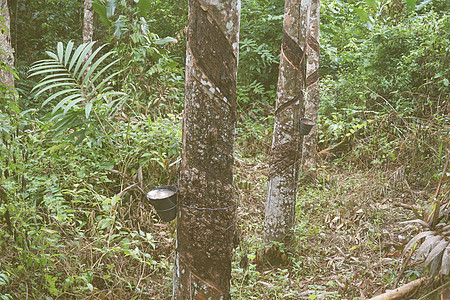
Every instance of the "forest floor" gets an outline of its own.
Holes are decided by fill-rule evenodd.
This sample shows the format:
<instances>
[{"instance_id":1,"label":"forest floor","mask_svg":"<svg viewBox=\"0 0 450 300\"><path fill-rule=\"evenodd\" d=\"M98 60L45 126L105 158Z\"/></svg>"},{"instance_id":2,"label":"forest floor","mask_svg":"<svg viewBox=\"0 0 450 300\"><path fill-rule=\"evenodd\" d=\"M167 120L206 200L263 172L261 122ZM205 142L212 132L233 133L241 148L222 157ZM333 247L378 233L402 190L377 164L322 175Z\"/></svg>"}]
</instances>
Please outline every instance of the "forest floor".
<instances>
[{"instance_id":1,"label":"forest floor","mask_svg":"<svg viewBox=\"0 0 450 300\"><path fill-rule=\"evenodd\" d=\"M285 266L260 268L257 264L251 264L247 270L240 270L236 265L233 271L233 287L235 298L250 299L258 299L254 295L265 295L266 299L282 299L286 298L301 299L364 299L393 287L394 283L398 280L400 285L416 278L422 272L420 266L413 265L401 272L403 258L402 251L404 246L414 234L415 227L400 223L415 218L413 212L403 207L425 203L429 197L427 191L416 191L407 186L402 167L392 171L383 170L379 167L362 171L350 165L345 168L331 164L325 164L317 172L317 177L305 184L299 184L299 193L296 210L296 225L294 229L294 242L283 250L288 254ZM262 226L264 219L265 186L267 175L267 164L262 162L251 162L239 161L237 165L237 173L241 183L237 183L240 204L238 212L238 218L241 228L241 249L236 251L236 262L247 252L252 262L257 262L257 248L262 246Z\"/></svg>"},{"instance_id":2,"label":"forest floor","mask_svg":"<svg viewBox=\"0 0 450 300\"><path fill-rule=\"evenodd\" d=\"M314 178L302 177L299 182L295 224L290 243L263 247L263 229L268 169L268 153L270 134L266 131L264 140L244 138L237 142L234 176L235 196L238 202L237 221L240 240L233 253L231 288L231 299L366 299L427 275L422 262L411 259L405 268L407 253L403 253L405 246L420 230L417 224L403 222L423 217L429 207L438 182L435 177L418 182L417 178L406 173L404 165L378 164L370 166L355 159L334 158L320 162ZM84 173L76 173L77 185L63 193L46 192L44 199L48 202L46 207L24 201L18 206L9 206L15 209L16 230L9 234L6 224L0 221L0 295L2 299L172 299L172 267L174 262L176 221L169 223L161 222L142 194L130 189L128 194L121 198L127 187L134 186L132 178L124 182L120 194L116 189L107 195L101 195L90 189L77 187ZM268 249L279 258L278 264L262 264L262 249ZM97 178L98 182L114 182L121 173L103 171L102 176ZM85 164L85 160L70 164L72 173ZM69 181L70 176L63 172L59 175ZM88 176L87 181L94 179L89 168ZM441 277L434 287L442 285ZM448 196L448 183L444 194ZM443 170L435 170L436 175ZM36 212L29 217L29 212Z\"/></svg>"},{"instance_id":3,"label":"forest floor","mask_svg":"<svg viewBox=\"0 0 450 300\"><path fill-rule=\"evenodd\" d=\"M404 256L402 252L405 245L417 232L417 226L401 223L416 218L410 207L426 207L432 190L416 190L406 181L403 166L392 170L384 170L379 166L371 169L361 170L349 163L345 166L324 162L322 167L317 170L316 177L305 184L299 184L299 193L296 210L296 222L293 241L290 245L277 245L277 249L284 253L280 266L261 266L258 255L263 247L262 241L268 165L264 158L237 158L235 172L235 187L239 205L237 217L240 230L240 245L235 249L232 273L232 299L367 299L386 290L409 282L423 275L424 271L421 263L412 261L403 269ZM166 226L166 231L160 231L161 235L168 237L171 226ZM170 253L165 254L173 260L173 245ZM166 277L166 283L161 285L170 286L170 277ZM172 229L171 244L175 236ZM244 263L248 257L249 264Z\"/></svg>"}]
</instances>

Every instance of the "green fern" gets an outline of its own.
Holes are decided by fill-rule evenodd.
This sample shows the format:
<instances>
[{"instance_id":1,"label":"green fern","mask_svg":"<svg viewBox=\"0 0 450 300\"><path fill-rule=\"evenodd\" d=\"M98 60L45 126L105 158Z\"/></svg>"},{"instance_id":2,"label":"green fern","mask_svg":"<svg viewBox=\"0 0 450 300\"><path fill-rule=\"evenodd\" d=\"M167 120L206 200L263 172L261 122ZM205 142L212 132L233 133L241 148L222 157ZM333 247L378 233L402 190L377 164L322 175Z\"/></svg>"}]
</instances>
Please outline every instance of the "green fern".
<instances>
[{"instance_id":1,"label":"green fern","mask_svg":"<svg viewBox=\"0 0 450 300\"><path fill-rule=\"evenodd\" d=\"M29 72L29 77L36 76L45 76L31 91L36 92L35 97L47 96L42 104L42 108L53 103L52 120L56 120L54 127L57 136L68 129L82 128L71 135L78 136L78 141L83 140L89 130L90 124L95 126L101 125L101 119L112 116L121 106L126 98L126 93L115 91L109 86L110 80L122 71L118 71L107 75L107 71L118 62L118 58L100 69L101 64L114 54L111 50L97 59L96 57L105 45L98 47L90 56L89 53L96 42L82 44L74 50L74 43L70 40L64 49L63 43L58 42L56 53L45 51L50 58L35 62Z\"/></svg>"}]
</instances>

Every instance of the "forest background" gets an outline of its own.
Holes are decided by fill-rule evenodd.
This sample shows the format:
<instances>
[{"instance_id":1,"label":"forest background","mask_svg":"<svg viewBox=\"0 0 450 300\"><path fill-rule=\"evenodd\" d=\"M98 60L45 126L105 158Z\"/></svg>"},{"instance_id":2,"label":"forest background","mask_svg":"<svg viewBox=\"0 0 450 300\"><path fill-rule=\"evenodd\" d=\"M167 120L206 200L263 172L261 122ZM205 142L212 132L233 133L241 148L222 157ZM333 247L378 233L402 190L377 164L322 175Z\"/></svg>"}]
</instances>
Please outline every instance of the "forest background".
<instances>
[{"instance_id":1,"label":"forest background","mask_svg":"<svg viewBox=\"0 0 450 300\"><path fill-rule=\"evenodd\" d=\"M269 0L242 0L238 81L238 119L235 152L235 194L239 202L238 219L240 234L233 260L232 298L251 299L305 298L354 299L367 297L434 272L431 267L425 267L420 259L408 259L407 241L425 229L413 223L400 223L408 220L429 218L437 199L442 207L441 228L448 226L449 173L443 171L448 156L450 128L449 45L450 26L448 1L353 1L324 0L321 4L320 39L320 81L321 99L318 123L318 164L311 176L300 176L293 246L278 245L284 255L280 266L261 266L257 252L262 246L262 228L281 40L284 2ZM97 97L90 108L83 107L84 118L78 118L80 111L62 108L57 98L44 101L57 91L48 89L38 94L39 76L29 76L33 62L48 58L45 51L63 55L70 40L78 45L82 42L83 3L79 1L17 0L8 2L11 19L10 28L15 61L15 91L1 87L0 92L0 197L0 298L5 299L56 299L79 298L105 299L170 298L171 292L175 225L161 222L140 191L177 182L177 162L181 147L181 117L184 95L185 29L187 17L187 1L106 1L95 1L94 38L100 56L105 55L101 77L116 92ZM426 288L430 291L448 281L439 266L440 275Z\"/></svg>"}]
</instances>

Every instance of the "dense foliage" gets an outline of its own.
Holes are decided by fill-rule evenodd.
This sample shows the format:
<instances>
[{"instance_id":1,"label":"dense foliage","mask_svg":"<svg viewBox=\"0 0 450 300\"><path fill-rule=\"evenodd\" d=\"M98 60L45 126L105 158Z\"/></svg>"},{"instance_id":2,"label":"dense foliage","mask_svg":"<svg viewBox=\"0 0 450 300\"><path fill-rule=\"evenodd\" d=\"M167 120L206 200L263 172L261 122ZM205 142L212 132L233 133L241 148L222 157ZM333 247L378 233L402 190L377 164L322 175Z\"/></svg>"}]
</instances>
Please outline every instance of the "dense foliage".
<instances>
[{"instance_id":1,"label":"dense foliage","mask_svg":"<svg viewBox=\"0 0 450 300\"><path fill-rule=\"evenodd\" d=\"M145 200L145 192L158 185L173 184L177 181L177 160L180 154L187 1L154 1L96 0L95 43L93 49L98 51L91 61L97 72L83 73L85 54L78 52L79 70L63 69L72 63L72 53L81 44L82 1L68 0L11 0L13 45L15 49L18 99L13 101L14 92L0 86L0 299L76 298L88 295L100 298L169 297L171 285L170 268L173 245L173 225L162 224ZM293 296L312 277L313 267L306 269L307 238L321 239L326 227L336 231L354 227L350 222L334 227L345 211L357 207L367 215L375 207L343 199L356 186L349 180L341 189L329 178L334 169L339 175L343 169L395 173L393 178L367 178L367 183L382 186L377 194L369 190L360 192L380 197L400 176L408 186L403 193L415 195L411 190L421 189L426 194L437 185L446 158L450 133L450 64L448 0L425 1L414 6L411 1L353 1L323 0L321 15L321 103L319 125L320 175L312 186L303 187L296 230L298 243L294 248L289 267L273 275L258 271L253 265L245 270L234 263L233 293L236 298L261 299L264 292L279 298L285 293L278 276L294 281ZM254 220L252 212L264 195L264 167L270 147L281 38L283 2L274 0L244 0L242 4L238 85L239 119L235 154L237 161L236 188L241 204L250 205L238 218L252 222L242 224L241 245L236 255L240 260L259 246L262 220ZM368 221L367 250L381 240L376 231L390 216L382 211ZM359 287L326 286L309 288L311 300L323 289L340 290L335 299L358 297ZM403 275L389 268L379 280L390 286ZM410 279L427 271L415 266L403 278ZM317 225L313 216L328 214L329 225ZM432 203L417 196L425 212ZM329 194L340 201L330 204ZM262 281L263 288L254 287Z\"/></svg>"}]
</instances>

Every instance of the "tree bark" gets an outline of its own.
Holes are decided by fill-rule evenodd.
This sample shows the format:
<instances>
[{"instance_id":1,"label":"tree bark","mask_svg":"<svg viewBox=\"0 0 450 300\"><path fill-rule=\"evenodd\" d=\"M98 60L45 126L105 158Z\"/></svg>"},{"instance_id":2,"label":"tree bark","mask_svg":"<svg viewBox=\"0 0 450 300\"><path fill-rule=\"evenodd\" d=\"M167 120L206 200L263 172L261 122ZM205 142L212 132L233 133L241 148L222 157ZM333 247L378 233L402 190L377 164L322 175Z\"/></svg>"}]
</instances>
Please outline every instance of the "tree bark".
<instances>
[{"instance_id":1,"label":"tree bark","mask_svg":"<svg viewBox=\"0 0 450 300\"><path fill-rule=\"evenodd\" d=\"M10 16L8 7L7 0L0 0L0 16L5 20L1 23L5 25L0 28L0 63L7 66L7 69L0 68L0 83L8 89L14 89L14 74L10 71L14 66L14 58L13 49L11 45L10 24Z\"/></svg>"},{"instance_id":2,"label":"tree bark","mask_svg":"<svg viewBox=\"0 0 450 300\"><path fill-rule=\"evenodd\" d=\"M213 0L190 0L189 5L189 12L187 36L187 48L182 160L180 168L179 186L180 192L179 199L177 227L177 239L174 272L173 299L229 299L230 280L231 276L232 242L235 224L236 203L233 198L232 175L235 122L236 118L236 86L239 36L240 0L217 1Z\"/></svg>"},{"instance_id":3,"label":"tree bark","mask_svg":"<svg viewBox=\"0 0 450 300\"><path fill-rule=\"evenodd\" d=\"M311 5L309 25L309 29L307 37L307 59L306 76L305 99L305 110L304 115L309 118L317 122L320 99L319 84L319 40L320 0L312 0ZM317 157L317 141L318 139L317 126L313 126L309 135L304 136L302 156L302 168L306 173L314 176L315 174Z\"/></svg>"},{"instance_id":4,"label":"tree bark","mask_svg":"<svg viewBox=\"0 0 450 300\"><path fill-rule=\"evenodd\" d=\"M84 0L84 12L83 25L83 29L82 33L83 43L87 44L93 41L93 31L94 17L94 13L92 5L92 0ZM90 57L92 53L92 48L87 54L85 60L83 61L85 61Z\"/></svg>"},{"instance_id":5,"label":"tree bark","mask_svg":"<svg viewBox=\"0 0 450 300\"><path fill-rule=\"evenodd\" d=\"M302 138L299 134L299 125L303 100L303 90L305 86L305 67L306 35L308 23L310 0L286 0L283 27L283 34L279 72L273 141L272 143L265 214L264 229L264 240L266 244L272 241L282 241L290 231L294 223L298 173L302 147Z\"/></svg>"}]
</instances>

